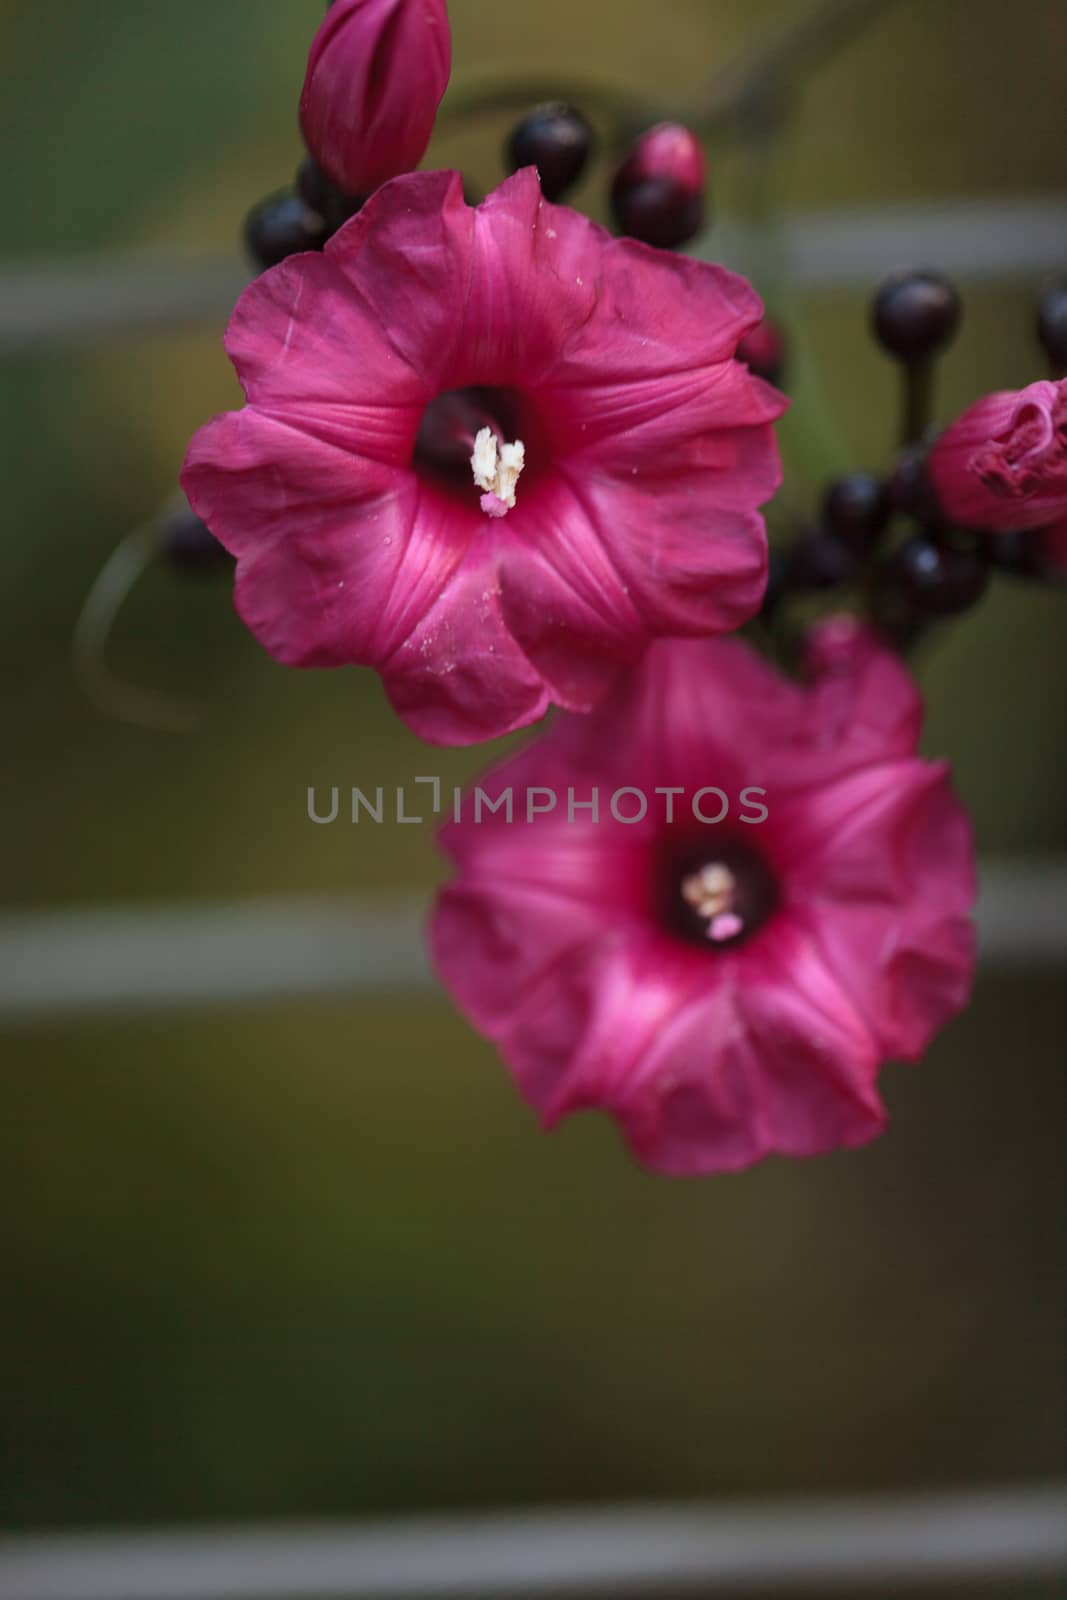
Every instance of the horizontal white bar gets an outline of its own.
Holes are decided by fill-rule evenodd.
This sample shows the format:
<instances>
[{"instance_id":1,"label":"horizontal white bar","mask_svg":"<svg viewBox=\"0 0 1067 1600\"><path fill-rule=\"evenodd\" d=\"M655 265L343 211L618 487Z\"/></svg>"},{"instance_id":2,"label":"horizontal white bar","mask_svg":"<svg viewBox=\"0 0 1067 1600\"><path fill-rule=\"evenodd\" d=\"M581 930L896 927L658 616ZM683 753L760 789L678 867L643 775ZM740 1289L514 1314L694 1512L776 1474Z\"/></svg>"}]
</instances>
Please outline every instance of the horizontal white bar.
<instances>
[{"instance_id":1,"label":"horizontal white bar","mask_svg":"<svg viewBox=\"0 0 1067 1600\"><path fill-rule=\"evenodd\" d=\"M705 1594L773 1587L774 1592L855 1593L861 1585L906 1585L1053 1577L1067 1570L1067 1488L1056 1485L955 1494L725 1507L633 1507L401 1521L373 1525L271 1526L224 1529L21 1538L0 1542L0 1600L455 1600L498 1600L554 1594L571 1597Z\"/></svg>"},{"instance_id":2,"label":"horizontal white bar","mask_svg":"<svg viewBox=\"0 0 1067 1600\"><path fill-rule=\"evenodd\" d=\"M871 288L893 269L921 266L939 269L967 281L1030 278L1062 271L1067 255L1067 208L1061 194L990 200L954 199L906 207L876 207L787 215L773 247L788 280L797 288ZM28 350L39 346L224 320L250 273L236 258L179 261L132 257L39 262L0 269L0 351ZM699 244L698 253L757 274L769 248L767 236L725 216Z\"/></svg>"},{"instance_id":3,"label":"horizontal white bar","mask_svg":"<svg viewBox=\"0 0 1067 1600\"><path fill-rule=\"evenodd\" d=\"M0 1021L112 1009L183 1008L345 993L413 992L434 987L422 936L429 899L410 897L363 899L276 897L233 904L126 906L10 914L0 919ZM1067 966L1067 861L1055 857L1044 861L984 863L978 920L983 961L992 968L1026 970Z\"/></svg>"},{"instance_id":4,"label":"horizontal white bar","mask_svg":"<svg viewBox=\"0 0 1067 1600\"><path fill-rule=\"evenodd\" d=\"M432 982L423 947L422 922L426 908L422 901L277 898L214 905L121 906L9 916L0 919L0 1016L26 1017L114 1008L147 1009L236 1003L357 991L367 993L429 988Z\"/></svg>"},{"instance_id":5,"label":"horizontal white bar","mask_svg":"<svg viewBox=\"0 0 1067 1600\"><path fill-rule=\"evenodd\" d=\"M769 250L778 252L772 259L790 284L812 290L852 288L870 292L891 272L919 268L936 269L968 283L1062 275L1067 257L1067 208L1061 195L991 200L949 200L905 207L888 206L786 215L780 237L725 219L712 229L699 253L709 259L721 260L761 281Z\"/></svg>"},{"instance_id":6,"label":"horizontal white bar","mask_svg":"<svg viewBox=\"0 0 1067 1600\"><path fill-rule=\"evenodd\" d=\"M48 346L224 321L251 274L237 258L197 260L103 257L57 261L41 260L30 265L0 267L0 351L10 353Z\"/></svg>"}]
</instances>

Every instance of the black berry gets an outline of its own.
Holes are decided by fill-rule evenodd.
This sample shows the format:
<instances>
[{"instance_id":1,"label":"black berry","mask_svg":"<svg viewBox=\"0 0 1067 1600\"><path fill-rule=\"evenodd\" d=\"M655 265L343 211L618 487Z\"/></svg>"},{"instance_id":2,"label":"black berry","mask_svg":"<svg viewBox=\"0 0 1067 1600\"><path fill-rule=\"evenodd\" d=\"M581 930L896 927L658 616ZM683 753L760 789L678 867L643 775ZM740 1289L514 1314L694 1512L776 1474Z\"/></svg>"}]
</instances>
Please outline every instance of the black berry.
<instances>
[{"instance_id":1,"label":"black berry","mask_svg":"<svg viewBox=\"0 0 1067 1600\"><path fill-rule=\"evenodd\" d=\"M584 170L592 147L593 133L589 124L577 109L561 103L547 103L536 108L518 123L510 135L506 150L506 162L510 172L532 165L537 168L544 197L550 201L557 200L578 181Z\"/></svg>"},{"instance_id":2,"label":"black berry","mask_svg":"<svg viewBox=\"0 0 1067 1600\"><path fill-rule=\"evenodd\" d=\"M1067 280L1048 289L1041 298L1038 310L1037 327L1038 337L1054 370L1059 374L1067 373Z\"/></svg>"},{"instance_id":3,"label":"black berry","mask_svg":"<svg viewBox=\"0 0 1067 1600\"><path fill-rule=\"evenodd\" d=\"M857 471L844 476L829 487L824 500L824 519L828 530L856 551L862 551L872 546L887 524L890 508L887 492L882 480L869 472Z\"/></svg>"},{"instance_id":4,"label":"black berry","mask_svg":"<svg viewBox=\"0 0 1067 1600\"><path fill-rule=\"evenodd\" d=\"M952 548L921 534L908 539L894 551L884 570L884 576L889 592L904 604L914 617L933 618L954 615L969 609L981 599L988 585L989 569L984 554L977 549Z\"/></svg>"},{"instance_id":5,"label":"black berry","mask_svg":"<svg viewBox=\"0 0 1067 1600\"><path fill-rule=\"evenodd\" d=\"M273 267L297 252L322 249L329 231L321 216L308 208L300 196L284 191L262 201L248 214L244 226L244 240L253 262L262 269Z\"/></svg>"},{"instance_id":6,"label":"black berry","mask_svg":"<svg viewBox=\"0 0 1067 1600\"><path fill-rule=\"evenodd\" d=\"M210 574L229 569L234 564L231 555L215 537L205 523L187 506L170 514L162 526L160 546L163 555L176 570L190 574Z\"/></svg>"},{"instance_id":7,"label":"black berry","mask_svg":"<svg viewBox=\"0 0 1067 1600\"><path fill-rule=\"evenodd\" d=\"M297 170L296 179L297 192L308 211L321 218L330 233L335 231L361 208L362 202L359 198L347 195L334 184L314 159L308 155Z\"/></svg>"},{"instance_id":8,"label":"black berry","mask_svg":"<svg viewBox=\"0 0 1067 1600\"><path fill-rule=\"evenodd\" d=\"M855 574L856 563L853 553L847 545L833 533L824 529L818 529L801 538L789 551L787 581L790 586L799 590L819 591L837 587L850 581Z\"/></svg>"},{"instance_id":9,"label":"black berry","mask_svg":"<svg viewBox=\"0 0 1067 1600\"><path fill-rule=\"evenodd\" d=\"M775 385L780 385L785 372L787 351L785 338L780 326L769 317L765 317L742 337L736 351L736 358L745 363L753 374Z\"/></svg>"},{"instance_id":10,"label":"black berry","mask_svg":"<svg viewBox=\"0 0 1067 1600\"><path fill-rule=\"evenodd\" d=\"M675 249L686 243L702 230L705 220L705 208L703 195L689 195L675 181L665 178L648 178L628 187L615 187L612 192L612 210L620 231L627 236L663 249Z\"/></svg>"},{"instance_id":11,"label":"black berry","mask_svg":"<svg viewBox=\"0 0 1067 1600\"><path fill-rule=\"evenodd\" d=\"M887 485L887 498L892 512L913 518L928 526L936 526L944 520L927 473L927 452L924 446L914 446L902 451Z\"/></svg>"},{"instance_id":12,"label":"black berry","mask_svg":"<svg viewBox=\"0 0 1067 1600\"><path fill-rule=\"evenodd\" d=\"M888 279L879 290L872 305L872 327L878 341L888 353L903 361L912 362L933 356L950 344L959 326L962 310L958 293L950 282L934 273L915 272Z\"/></svg>"},{"instance_id":13,"label":"black berry","mask_svg":"<svg viewBox=\"0 0 1067 1600\"><path fill-rule=\"evenodd\" d=\"M770 621L776 613L788 590L789 574L789 559L786 551L780 548L772 547L769 552L767 585L765 591L760 614L764 621Z\"/></svg>"}]
</instances>

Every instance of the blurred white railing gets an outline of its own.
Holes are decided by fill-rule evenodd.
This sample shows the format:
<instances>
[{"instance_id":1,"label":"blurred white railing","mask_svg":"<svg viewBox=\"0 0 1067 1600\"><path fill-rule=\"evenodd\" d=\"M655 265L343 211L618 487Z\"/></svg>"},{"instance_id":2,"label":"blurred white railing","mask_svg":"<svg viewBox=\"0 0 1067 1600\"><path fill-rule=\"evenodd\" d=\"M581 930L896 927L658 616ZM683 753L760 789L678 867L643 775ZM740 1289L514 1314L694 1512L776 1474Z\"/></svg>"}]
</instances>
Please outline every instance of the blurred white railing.
<instances>
[{"instance_id":1,"label":"blurred white railing","mask_svg":"<svg viewBox=\"0 0 1067 1600\"><path fill-rule=\"evenodd\" d=\"M273 897L226 904L127 906L28 912L0 917L0 1022L84 1012L230 1005L315 995L411 992L434 987L422 936L429 897ZM1067 966L1067 860L984 863L978 919L982 958L987 967L1030 971Z\"/></svg>"},{"instance_id":2,"label":"blurred white railing","mask_svg":"<svg viewBox=\"0 0 1067 1600\"><path fill-rule=\"evenodd\" d=\"M538 1597L672 1597L752 1593L860 1596L872 1590L998 1583L994 1593L1015 1598L1023 1581L1055 1578L1067 1570L1067 1485L1048 1485L951 1494L729 1506L642 1506L406 1520L375 1524L253 1527L163 1532L45 1536L0 1541L0 1600L517 1600Z\"/></svg>"},{"instance_id":3,"label":"blurred white railing","mask_svg":"<svg viewBox=\"0 0 1067 1600\"><path fill-rule=\"evenodd\" d=\"M1062 194L996 199L947 199L915 206L858 208L787 215L775 248L777 265L793 287L818 291L852 287L867 293L891 270L920 266L939 269L965 282L1008 280L1062 273L1067 262L1067 202ZM236 258L177 261L171 256L44 261L0 267L0 354L175 327L224 322L250 273ZM766 249L760 234L726 216L718 219L700 252L741 270L752 270Z\"/></svg>"}]
</instances>

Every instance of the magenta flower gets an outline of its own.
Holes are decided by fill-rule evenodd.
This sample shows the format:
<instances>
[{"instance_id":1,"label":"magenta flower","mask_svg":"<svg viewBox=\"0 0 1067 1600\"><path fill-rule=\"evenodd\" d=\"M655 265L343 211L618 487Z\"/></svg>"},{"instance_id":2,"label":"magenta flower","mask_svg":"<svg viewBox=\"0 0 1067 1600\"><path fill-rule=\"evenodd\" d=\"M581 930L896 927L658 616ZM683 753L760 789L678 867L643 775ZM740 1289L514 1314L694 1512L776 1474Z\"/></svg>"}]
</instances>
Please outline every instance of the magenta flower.
<instances>
[{"instance_id":1,"label":"magenta flower","mask_svg":"<svg viewBox=\"0 0 1067 1600\"><path fill-rule=\"evenodd\" d=\"M974 404L940 436L929 455L930 480L944 513L953 521L967 527L1010 533L1067 519L1067 381L1038 381L1021 390L991 393Z\"/></svg>"},{"instance_id":2,"label":"magenta flower","mask_svg":"<svg viewBox=\"0 0 1067 1600\"><path fill-rule=\"evenodd\" d=\"M757 609L765 584L766 538L758 506L775 491L780 473L772 428L785 400L731 359L739 337L761 317L761 303L745 282L720 269L612 238L582 216L542 201L535 172L526 168L474 210L465 206L457 174L416 174L390 182L319 254L297 255L254 281L237 304L225 341L250 403L209 423L192 440L181 482L198 514L237 559L236 607L275 658L300 666L368 665L380 671L393 706L419 735L434 742L463 744L487 739L539 718L551 702L582 712L598 701L619 666L635 661L656 634L709 634L736 628Z\"/></svg>"},{"instance_id":3,"label":"magenta flower","mask_svg":"<svg viewBox=\"0 0 1067 1600\"><path fill-rule=\"evenodd\" d=\"M429 145L437 110L448 84L451 67L451 37L445 0L334 0L312 41L300 105L300 123L309 151L332 180L347 194L365 197L388 179L415 168Z\"/></svg>"},{"instance_id":4,"label":"magenta flower","mask_svg":"<svg viewBox=\"0 0 1067 1600\"><path fill-rule=\"evenodd\" d=\"M578 1108L601 1107L617 1119L637 1159L668 1174L684 1175L739 1169L774 1151L799 1157L866 1142L882 1130L886 1115L875 1085L881 1061L916 1057L967 998L975 962L969 912L975 893L970 822L950 788L946 767L916 758L921 699L902 665L848 618L818 628L808 649L809 683L789 682L741 642L663 640L590 718L566 717L491 774L441 835L458 875L440 895L429 933L436 968L470 1021L493 1041L546 1127ZM587 808L597 790L599 819Z\"/></svg>"}]
</instances>

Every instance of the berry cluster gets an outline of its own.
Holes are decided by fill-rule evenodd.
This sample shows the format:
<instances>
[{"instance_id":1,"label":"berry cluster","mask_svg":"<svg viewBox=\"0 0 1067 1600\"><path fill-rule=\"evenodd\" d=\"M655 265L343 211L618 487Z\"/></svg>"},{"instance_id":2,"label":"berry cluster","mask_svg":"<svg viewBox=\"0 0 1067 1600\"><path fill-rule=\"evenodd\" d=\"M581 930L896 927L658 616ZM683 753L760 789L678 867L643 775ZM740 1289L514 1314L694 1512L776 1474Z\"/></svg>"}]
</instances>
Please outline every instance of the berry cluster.
<instances>
[{"instance_id":1,"label":"berry cluster","mask_svg":"<svg viewBox=\"0 0 1067 1600\"><path fill-rule=\"evenodd\" d=\"M827 486L815 524L800 531L786 547L773 550L763 620L777 619L787 598L856 587L869 619L897 646L907 647L923 634L930 623L963 613L981 601L995 572L1033 580L1058 581L1063 574L1047 556L1038 528L993 530L953 518L941 503L928 473L928 458L937 433L931 429L933 365L954 339L962 319L961 301L954 285L932 272L914 272L887 279L873 299L870 322L875 340L900 367L902 398L899 453L887 476L855 470ZM1056 284L1040 297L1035 327L1054 378L1067 371L1067 284Z\"/></svg>"},{"instance_id":2,"label":"berry cluster","mask_svg":"<svg viewBox=\"0 0 1067 1600\"><path fill-rule=\"evenodd\" d=\"M307 155L297 170L294 187L279 190L253 207L244 222L244 243L253 263L260 269L270 268L295 253L321 249L336 230L360 209L363 200L346 194L332 182L314 159Z\"/></svg>"},{"instance_id":3,"label":"berry cluster","mask_svg":"<svg viewBox=\"0 0 1067 1600\"><path fill-rule=\"evenodd\" d=\"M702 147L692 131L678 123L659 123L639 136L613 174L610 191L611 212L621 234L660 248L675 249L692 240L706 225L705 162ZM512 173L526 166L536 166L545 198L557 202L580 180L586 169L593 146L593 129L581 112L565 104L556 102L540 105L522 119L511 133L506 146L507 167Z\"/></svg>"},{"instance_id":4,"label":"berry cluster","mask_svg":"<svg viewBox=\"0 0 1067 1600\"><path fill-rule=\"evenodd\" d=\"M935 364L958 333L963 311L955 286L933 272L910 272L885 281L871 303L871 333L900 370L902 400L899 450L887 474L856 470L826 486L818 515L772 552L762 620L780 630L787 602L850 593L859 609L896 647L907 648L938 620L962 614L980 602L994 573L1052 582L1063 576L1062 556L1051 557L1040 529L969 524L943 506L928 473ZM332 103L322 84L342 46L325 23L312 48L300 119L309 149L291 186L257 203L244 222L244 241L255 266L263 271L300 252L319 250L365 203L336 180L372 188L371 84L361 106L352 61L346 62L346 117L363 130L341 153L330 117L315 106L312 90L318 82L320 102ZM705 156L696 134L680 123L659 123L637 136L613 167L609 188L611 215L620 234L660 249L679 249L708 225ZM550 100L525 113L507 136L503 159L508 172L535 167L545 199L560 202L584 179L595 153L596 135L588 118L571 104ZM162 529L162 549L177 571L227 570L231 560L201 520L186 508L169 516ZM736 355L756 376L780 386L786 374L787 346L782 328L767 316L741 338ZM1055 378L1067 373L1067 284L1058 284L1041 297L1035 327ZM428 139L432 118L411 131L397 110L392 127L393 142L412 137L414 149ZM440 60L434 66L429 99L436 103L448 77Z\"/></svg>"}]
</instances>

